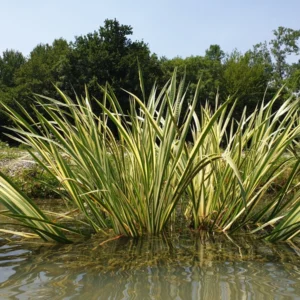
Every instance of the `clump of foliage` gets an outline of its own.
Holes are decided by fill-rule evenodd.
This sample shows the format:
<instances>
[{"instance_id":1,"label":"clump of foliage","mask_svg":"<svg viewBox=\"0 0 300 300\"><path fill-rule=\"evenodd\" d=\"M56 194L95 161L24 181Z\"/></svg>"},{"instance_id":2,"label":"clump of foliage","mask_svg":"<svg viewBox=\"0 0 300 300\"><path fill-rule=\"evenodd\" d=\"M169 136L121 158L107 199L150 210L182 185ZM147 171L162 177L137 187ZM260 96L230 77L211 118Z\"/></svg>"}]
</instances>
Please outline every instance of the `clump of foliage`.
<instances>
[{"instance_id":1,"label":"clump of foliage","mask_svg":"<svg viewBox=\"0 0 300 300\"><path fill-rule=\"evenodd\" d=\"M174 224L181 218L179 205L184 208L186 220L195 228L212 232L218 231L231 233L240 229L263 232L270 241L290 239L300 232L299 212L300 208L300 194L290 185L299 171L300 160L294 149L296 140L299 136L300 126L296 122L298 115L298 102L291 98L287 100L274 113L273 109L278 97L278 93L269 103L263 103L248 117L245 110L238 121L232 118L233 106L229 109L231 98L219 105L217 97L213 110L208 104L197 110L200 82L196 87L194 96L187 109L183 109L186 96L184 80L177 84L176 72L160 92L154 86L147 101L141 75L141 98L129 92L130 109L127 113L123 111L112 89L108 85L102 87L103 101L94 100L99 108L93 110L88 92L84 98L76 97L75 102L57 88L61 101L39 96L37 100L41 109L34 108L34 117L23 109L22 116L6 105L6 110L17 127L13 130L19 137L12 137L31 148L29 152L38 165L59 184L58 191L68 210L64 213L43 212L14 184L2 174L0 178L0 201L8 210L2 213L19 221L46 240L69 241L64 231L79 233L83 223L92 232L107 232L110 228L117 234L135 237L145 234L158 234L172 229ZM287 182L272 200L264 203L262 199L272 183L282 172L289 172ZM187 138L192 129L193 142L189 144ZM72 221L72 225L62 223L65 218ZM293 195L286 200L286 195Z\"/></svg>"}]
</instances>

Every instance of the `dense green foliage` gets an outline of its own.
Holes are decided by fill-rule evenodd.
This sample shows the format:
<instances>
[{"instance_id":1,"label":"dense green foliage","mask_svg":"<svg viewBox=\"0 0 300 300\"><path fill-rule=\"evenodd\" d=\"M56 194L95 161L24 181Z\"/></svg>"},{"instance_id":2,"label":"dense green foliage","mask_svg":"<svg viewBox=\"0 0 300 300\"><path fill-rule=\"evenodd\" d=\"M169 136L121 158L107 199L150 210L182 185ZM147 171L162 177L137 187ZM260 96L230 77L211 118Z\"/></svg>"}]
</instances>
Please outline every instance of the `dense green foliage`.
<instances>
[{"instance_id":1,"label":"dense green foliage","mask_svg":"<svg viewBox=\"0 0 300 300\"><path fill-rule=\"evenodd\" d=\"M238 101L234 112L234 116L240 116L246 104L249 115L263 98L270 100L276 90L286 83L285 91L282 95L282 101L294 93L298 93L300 88L300 63L288 64L288 57L299 53L298 42L300 31L282 27L274 31L274 38L269 42L263 42L256 45L244 54L235 49L232 53L225 53L219 45L210 45L203 56L199 55L184 58L178 57L172 58L158 57L150 51L149 47L144 41L131 41L130 36L133 32L132 26L120 24L117 20L105 20L104 25L94 32L75 37L74 41L68 42L63 39L55 39L52 44L40 44L33 49L28 57L24 57L20 52L13 50L5 50L0 57L0 102L17 108L16 103L30 111L35 104L32 94L35 93L54 97L58 96L53 84L70 96L75 92L79 95L83 95L85 84L92 95L99 98L100 90L97 84L104 85L107 81L112 87L125 113L129 108L128 98L123 89L133 91L140 96L138 73L138 61L143 71L146 89L152 86L156 81L160 89L177 67L179 77L186 76L186 81L190 83L185 104L186 108L196 88L196 82L201 78L200 96L202 100L207 100L213 105L217 90L220 96L220 101L224 101L229 95L236 97ZM10 122L0 109L0 126L7 125ZM92 106L96 109L97 105L91 100ZM4 128L0 127L0 136Z\"/></svg>"}]
</instances>

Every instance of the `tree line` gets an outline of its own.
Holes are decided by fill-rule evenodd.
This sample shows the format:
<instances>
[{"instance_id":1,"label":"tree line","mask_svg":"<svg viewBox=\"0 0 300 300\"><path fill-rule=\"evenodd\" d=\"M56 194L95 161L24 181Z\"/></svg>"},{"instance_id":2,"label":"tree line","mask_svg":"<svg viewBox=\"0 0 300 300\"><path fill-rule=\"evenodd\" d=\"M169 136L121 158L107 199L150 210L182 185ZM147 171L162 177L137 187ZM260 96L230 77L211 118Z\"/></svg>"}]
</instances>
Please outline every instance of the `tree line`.
<instances>
[{"instance_id":1,"label":"tree line","mask_svg":"<svg viewBox=\"0 0 300 300\"><path fill-rule=\"evenodd\" d=\"M239 116L246 105L249 113L255 109L256 105L264 99L270 99L278 89L284 85L284 89L281 97L282 101L287 97L298 94L300 90L300 60L295 63L289 63L288 59L289 55L299 55L298 41L300 37L300 30L280 27L273 31L273 39L255 45L246 52L242 53L236 49L230 53L225 53L219 45L210 45L203 55L190 56L185 58L179 57L172 58L160 57L150 51L148 44L142 41L133 41L129 38L133 33L132 26L120 24L116 19L112 20L107 19L101 27L92 33L75 37L74 41L69 42L62 38L54 40L52 44L38 44L27 57L17 50L5 50L0 57L0 102L7 104L16 108L20 105L30 112L31 108L34 103L33 93L58 98L54 85L71 97L75 94L83 95L86 85L90 94L97 98L101 97L101 91L98 85L110 84L119 100L121 107L126 111L129 99L124 89L139 94L138 61L142 71L146 92L150 91L155 82L160 88L164 85L176 68L179 77L185 76L189 85L187 93L192 95L197 83L201 78L201 87L200 100L213 103L217 92L220 96L220 101L224 101L229 95L234 96L237 100L235 114ZM0 134L4 131L3 127L11 123L0 107Z\"/></svg>"}]
</instances>

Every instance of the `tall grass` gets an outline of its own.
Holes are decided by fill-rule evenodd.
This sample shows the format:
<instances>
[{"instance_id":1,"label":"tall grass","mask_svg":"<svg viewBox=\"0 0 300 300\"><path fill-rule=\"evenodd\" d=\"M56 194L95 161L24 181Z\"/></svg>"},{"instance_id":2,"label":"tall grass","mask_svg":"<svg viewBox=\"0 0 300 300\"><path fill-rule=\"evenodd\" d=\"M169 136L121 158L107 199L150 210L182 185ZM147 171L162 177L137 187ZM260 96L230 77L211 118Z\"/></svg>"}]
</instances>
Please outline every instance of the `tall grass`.
<instances>
[{"instance_id":1,"label":"tall grass","mask_svg":"<svg viewBox=\"0 0 300 300\"><path fill-rule=\"evenodd\" d=\"M130 92L130 112L123 112L110 86L102 87L103 97L101 101L90 98L87 91L84 98L76 97L74 102L59 89L60 101L41 96L37 97L38 108L34 108L34 117L24 111L20 115L8 107L4 107L15 124L14 132L18 134L17 140L31 147L32 158L61 185L58 190L68 210L65 215L48 217L34 205L32 201L18 191L17 187L11 184L3 178L1 182L0 200L10 212L9 216L19 221L46 239L52 238L59 241L68 241L62 232L66 230L80 232L72 226L58 224L67 215L75 223L82 222L88 225L91 232L106 232L111 228L115 233L134 237L146 234L157 234L165 230L171 230L172 224L182 218L178 207L183 205L186 219L196 228L212 231L232 232L248 226L252 230L266 231L272 223L277 225L267 232L269 240L278 240L291 238L299 232L299 192L288 198L294 187L292 183L298 172L299 158L288 154L299 137L299 124L295 125L298 107L296 101L289 99L274 113L273 107L278 95L269 103L261 105L254 113L247 117L246 110L238 121L232 120L233 105L229 110L230 99L219 105L217 99L213 111L207 103L200 112L196 111L200 84L187 108L183 110L187 102L184 80L178 83L175 74L160 92L154 87L146 101L141 75L142 100ZM265 201L264 197L274 180L282 173L291 172L288 181L272 201ZM188 136L192 129L193 142L188 144ZM98 106L97 110L92 109L92 104ZM22 207L25 202L31 206ZM101 111L98 116L93 111ZM34 222L28 226L28 220Z\"/></svg>"},{"instance_id":2,"label":"tall grass","mask_svg":"<svg viewBox=\"0 0 300 300\"><path fill-rule=\"evenodd\" d=\"M67 243L71 242L66 236L64 232L75 233L80 233L75 230L62 225L56 224L55 220L50 220L48 216L37 207L34 202L21 192L18 189L6 176L0 173L0 193L1 197L0 202L8 209L0 211L0 214L18 221L23 227L33 232L35 234L28 234L18 231L13 231L1 228L0 229L1 232L7 232L27 237L33 237L37 236L46 241L53 240L57 242ZM51 213L53 215L63 217L63 215Z\"/></svg>"},{"instance_id":3,"label":"tall grass","mask_svg":"<svg viewBox=\"0 0 300 300\"><path fill-rule=\"evenodd\" d=\"M207 136L204 146L199 152L199 156L204 156L208 153L222 153L223 160L217 160L201 171L194 179L188 190L191 204L187 209L186 215L192 214L194 227L201 227L211 231L216 230L232 232L247 225L250 229L254 225L262 229L282 218L290 224L284 224L284 228L292 223L293 233L299 232L299 218L297 213L299 206L299 194L288 200L292 181L299 172L299 157L294 157L294 143L299 136L299 125L294 126L300 105L293 98L286 100L278 110L274 112L274 103L278 102L279 93L267 104L263 103L248 118L245 110L238 122L231 120L232 110L228 112L224 111ZM196 125L193 132L193 139L195 140L212 113L208 106L201 109L200 118L194 114ZM273 195L271 201L266 201L266 196L275 180L283 173L288 173L286 186L278 193ZM275 239L272 232L269 240ZM220 148L222 144L226 145L224 149Z\"/></svg>"}]
</instances>

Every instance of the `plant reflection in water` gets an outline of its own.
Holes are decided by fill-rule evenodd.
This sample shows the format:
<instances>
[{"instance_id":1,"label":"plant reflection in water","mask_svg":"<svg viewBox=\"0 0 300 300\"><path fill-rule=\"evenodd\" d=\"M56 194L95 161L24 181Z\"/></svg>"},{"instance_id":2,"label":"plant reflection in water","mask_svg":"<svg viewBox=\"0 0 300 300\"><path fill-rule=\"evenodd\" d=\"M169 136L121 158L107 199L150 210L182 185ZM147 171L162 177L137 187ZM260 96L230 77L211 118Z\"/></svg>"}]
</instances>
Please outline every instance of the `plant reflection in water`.
<instances>
[{"instance_id":1,"label":"plant reflection in water","mask_svg":"<svg viewBox=\"0 0 300 300\"><path fill-rule=\"evenodd\" d=\"M275 245L259 240L254 240L244 236L227 239L224 235L205 240L199 238L196 233L187 232L170 237L146 237L135 239L121 237L102 243L108 239L97 234L89 240L69 245L45 245L2 241L0 249L0 298L33 299L39 298L46 299L245 299L256 298L273 299L277 297L298 299L300 292L300 260L297 245L293 244L281 244Z\"/></svg>"}]
</instances>

